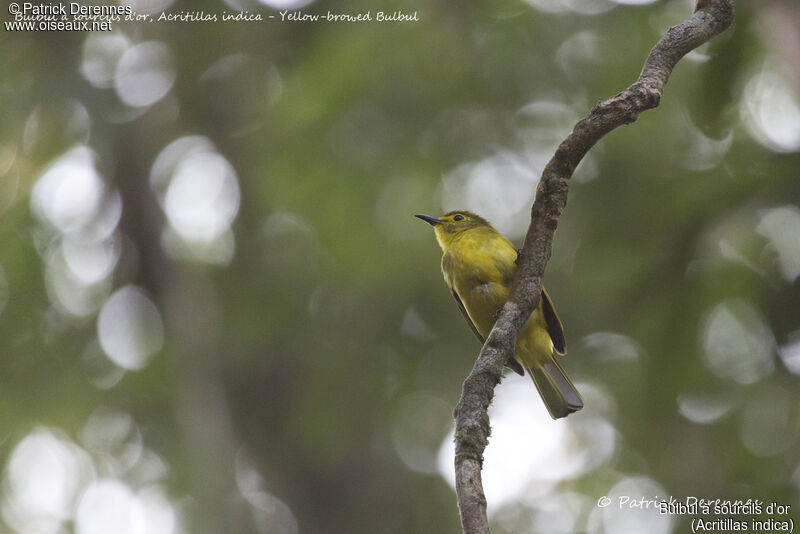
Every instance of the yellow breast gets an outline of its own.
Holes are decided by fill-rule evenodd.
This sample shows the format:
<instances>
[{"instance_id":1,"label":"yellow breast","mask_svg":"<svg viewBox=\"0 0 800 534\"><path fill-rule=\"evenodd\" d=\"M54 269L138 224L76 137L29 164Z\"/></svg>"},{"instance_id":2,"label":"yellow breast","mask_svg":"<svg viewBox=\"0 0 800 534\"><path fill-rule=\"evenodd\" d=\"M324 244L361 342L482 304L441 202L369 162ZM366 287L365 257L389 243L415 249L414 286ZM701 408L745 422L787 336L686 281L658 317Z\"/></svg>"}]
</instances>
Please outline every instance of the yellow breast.
<instances>
[{"instance_id":1,"label":"yellow breast","mask_svg":"<svg viewBox=\"0 0 800 534\"><path fill-rule=\"evenodd\" d=\"M508 240L495 231L485 232L481 229L475 229L464 233L450 242L442 260L442 270L447 285L456 291L478 332L484 337L488 336L494 324L497 311L507 300L510 285L516 272L516 250ZM529 364L526 360L552 356L552 343L548 334L540 303L523 328L518 338L515 358Z\"/></svg>"},{"instance_id":2,"label":"yellow breast","mask_svg":"<svg viewBox=\"0 0 800 534\"><path fill-rule=\"evenodd\" d=\"M516 251L509 241L496 232L487 232L477 229L465 233L450 243L442 261L442 269L447 284L457 292L469 315L479 332L486 337L493 326L495 313L505 302L508 296L508 288L516 270Z\"/></svg>"}]
</instances>

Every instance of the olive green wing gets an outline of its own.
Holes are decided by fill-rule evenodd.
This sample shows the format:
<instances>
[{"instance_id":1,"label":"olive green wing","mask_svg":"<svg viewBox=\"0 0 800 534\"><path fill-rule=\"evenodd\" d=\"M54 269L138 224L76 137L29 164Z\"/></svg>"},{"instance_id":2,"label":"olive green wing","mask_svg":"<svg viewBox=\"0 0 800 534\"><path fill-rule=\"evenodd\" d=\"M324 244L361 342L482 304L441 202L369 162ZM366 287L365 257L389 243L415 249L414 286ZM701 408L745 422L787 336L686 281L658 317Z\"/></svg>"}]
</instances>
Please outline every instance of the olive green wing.
<instances>
[{"instance_id":1,"label":"olive green wing","mask_svg":"<svg viewBox=\"0 0 800 534\"><path fill-rule=\"evenodd\" d=\"M468 314L460 298L454 289L451 289L451 292L463 316L467 322L473 332L479 340L481 344L485 343L485 339L478 331Z\"/></svg>"},{"instance_id":2,"label":"olive green wing","mask_svg":"<svg viewBox=\"0 0 800 534\"><path fill-rule=\"evenodd\" d=\"M544 315L550 337L553 343L555 352L560 355L566 354L566 343L563 326L560 319L548 294L544 288L542 288L542 294L541 298Z\"/></svg>"},{"instance_id":3,"label":"olive green wing","mask_svg":"<svg viewBox=\"0 0 800 534\"><path fill-rule=\"evenodd\" d=\"M478 331L468 314L460 298L454 289L450 290L463 316L481 344L485 344L485 339ZM515 359L511 358L506 365L520 375L524 375L524 372L521 366Z\"/></svg>"}]
</instances>

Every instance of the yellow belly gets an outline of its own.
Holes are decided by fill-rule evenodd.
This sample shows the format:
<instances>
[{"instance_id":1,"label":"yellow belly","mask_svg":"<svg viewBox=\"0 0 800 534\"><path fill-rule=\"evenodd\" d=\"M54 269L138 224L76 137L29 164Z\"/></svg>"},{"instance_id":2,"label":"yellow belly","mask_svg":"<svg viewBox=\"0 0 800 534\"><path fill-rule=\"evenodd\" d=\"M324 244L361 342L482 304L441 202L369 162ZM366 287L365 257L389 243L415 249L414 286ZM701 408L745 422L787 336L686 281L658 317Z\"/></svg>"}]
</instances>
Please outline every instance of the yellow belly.
<instances>
[{"instance_id":1,"label":"yellow belly","mask_svg":"<svg viewBox=\"0 0 800 534\"><path fill-rule=\"evenodd\" d=\"M456 291L478 332L484 337L488 336L494 324L496 314L508 298L508 288L503 281L508 278L508 270L504 273L497 268L498 264L513 272L517 269L511 258L511 266L506 263L510 255L506 253L499 257L483 252L478 262L475 255L470 256L471 261L468 265L457 257L451 260L450 272L445 274L448 284ZM514 357L525 367L544 362L553 356L553 345L547 329L541 301L525 324L518 338ZM515 259L517 252L509 245Z\"/></svg>"}]
</instances>

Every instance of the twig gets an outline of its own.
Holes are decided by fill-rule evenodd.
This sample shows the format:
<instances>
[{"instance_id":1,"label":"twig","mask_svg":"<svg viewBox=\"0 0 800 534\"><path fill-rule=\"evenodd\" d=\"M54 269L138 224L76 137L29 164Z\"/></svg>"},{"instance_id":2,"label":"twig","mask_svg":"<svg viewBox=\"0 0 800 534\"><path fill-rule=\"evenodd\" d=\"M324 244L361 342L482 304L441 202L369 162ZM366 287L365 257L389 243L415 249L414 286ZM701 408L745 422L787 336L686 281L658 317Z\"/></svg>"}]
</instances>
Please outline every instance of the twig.
<instances>
[{"instance_id":1,"label":"twig","mask_svg":"<svg viewBox=\"0 0 800 534\"><path fill-rule=\"evenodd\" d=\"M531 221L518 262L519 266L508 298L472 370L463 385L462 396L455 410L456 430L455 472L457 497L464 534L484 534L489 532L485 498L481 478L483 454L490 434L490 426L487 410L505 364L512 353L519 332L540 298L543 272L551 254L552 241L559 218L566 204L570 178L579 162L597 141L616 127L634 122L641 112L658 106L666 83L675 65L686 54L728 28L734 20L734 0L699 0L696 13L682 23L669 29L650 52L638 80L624 91L596 105L587 117L578 122L544 168L531 213Z\"/></svg>"}]
</instances>

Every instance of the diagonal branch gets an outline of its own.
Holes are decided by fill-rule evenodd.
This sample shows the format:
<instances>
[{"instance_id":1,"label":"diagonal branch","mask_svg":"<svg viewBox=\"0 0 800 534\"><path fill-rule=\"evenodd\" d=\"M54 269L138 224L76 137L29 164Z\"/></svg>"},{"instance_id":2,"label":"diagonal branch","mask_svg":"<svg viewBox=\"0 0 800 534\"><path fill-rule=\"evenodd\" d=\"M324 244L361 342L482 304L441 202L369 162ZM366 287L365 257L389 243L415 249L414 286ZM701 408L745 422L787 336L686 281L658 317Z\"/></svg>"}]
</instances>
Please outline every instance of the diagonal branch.
<instances>
[{"instance_id":1,"label":"diagonal branch","mask_svg":"<svg viewBox=\"0 0 800 534\"><path fill-rule=\"evenodd\" d=\"M682 23L669 29L651 51L637 81L624 91L596 105L588 116L577 123L573 130L559 146L543 171L531 213L531 221L518 262L519 266L509 296L472 370L464 383L461 398L455 410L456 428L456 452L455 456L456 490L464 534L483 534L489 532L485 498L481 480L482 458L491 431L487 411L504 366L512 354L517 335L540 298L543 274L551 253L552 242L559 218L566 204L570 179L576 167L591 147L606 134L618 126L634 122L640 113L657 106L673 68L683 56L729 27L734 19L734 0L698 0L696 13Z\"/></svg>"}]
</instances>

